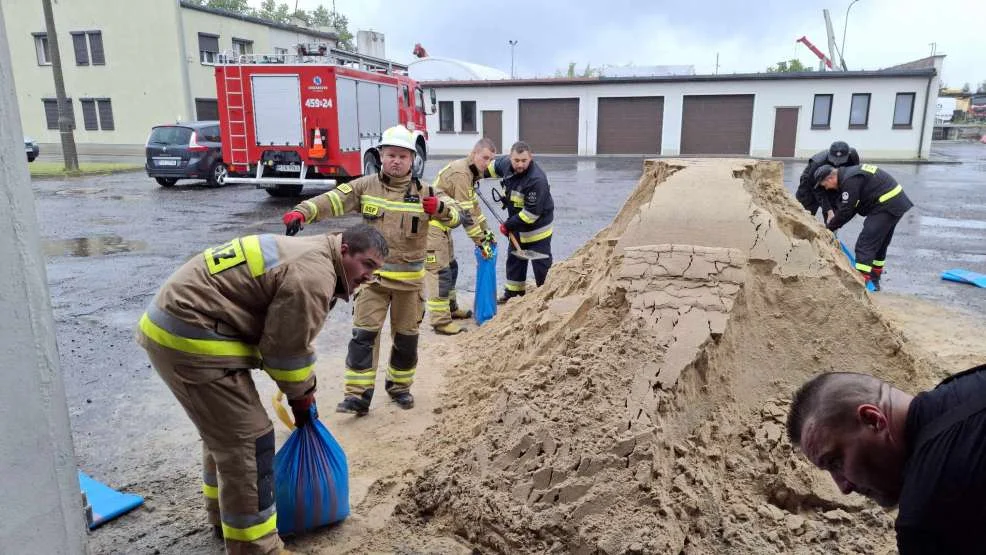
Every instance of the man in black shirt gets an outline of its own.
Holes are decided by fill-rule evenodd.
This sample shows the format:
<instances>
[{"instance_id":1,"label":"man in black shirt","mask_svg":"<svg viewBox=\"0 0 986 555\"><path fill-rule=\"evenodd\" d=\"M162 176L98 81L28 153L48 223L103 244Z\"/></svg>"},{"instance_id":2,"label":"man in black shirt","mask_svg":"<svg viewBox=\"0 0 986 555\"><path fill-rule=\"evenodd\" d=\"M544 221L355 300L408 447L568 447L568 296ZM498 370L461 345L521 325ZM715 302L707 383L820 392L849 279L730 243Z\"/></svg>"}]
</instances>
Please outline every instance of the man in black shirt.
<instances>
[{"instance_id":1,"label":"man in black shirt","mask_svg":"<svg viewBox=\"0 0 986 555\"><path fill-rule=\"evenodd\" d=\"M841 167L859 165L860 159L858 152L843 141L834 141L828 150L820 151L810 158L800 177L798 188L795 195L804 208L814 216L820 207L823 219L829 218L837 203L833 195L815 187L814 175L818 168L827 165L837 168Z\"/></svg>"},{"instance_id":2,"label":"man in black shirt","mask_svg":"<svg viewBox=\"0 0 986 555\"><path fill-rule=\"evenodd\" d=\"M986 364L945 379L935 389L912 396L872 376L854 373L823 373L803 385L794 396L787 423L789 439L818 467L828 472L843 494L857 492L888 508L900 505L896 524L898 547L901 555L924 554L986 554Z\"/></svg>"}]
</instances>

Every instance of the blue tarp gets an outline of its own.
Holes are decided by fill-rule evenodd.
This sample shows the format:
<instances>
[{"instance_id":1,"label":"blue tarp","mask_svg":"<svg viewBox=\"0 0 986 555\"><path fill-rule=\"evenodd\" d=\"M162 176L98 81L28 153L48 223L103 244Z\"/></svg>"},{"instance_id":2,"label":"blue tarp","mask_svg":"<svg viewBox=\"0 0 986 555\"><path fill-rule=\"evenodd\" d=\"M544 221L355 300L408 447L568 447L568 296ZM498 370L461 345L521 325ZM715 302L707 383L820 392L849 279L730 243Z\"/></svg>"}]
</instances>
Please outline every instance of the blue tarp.
<instances>
[{"instance_id":1,"label":"blue tarp","mask_svg":"<svg viewBox=\"0 0 986 555\"><path fill-rule=\"evenodd\" d=\"M482 253L479 247L475 247L475 255L477 263L476 284L476 289L474 303L474 317L477 324L481 325L495 316L497 307L496 302L497 287L496 282L496 272L497 246L493 245L493 255L488 259L483 258Z\"/></svg>"},{"instance_id":2,"label":"blue tarp","mask_svg":"<svg viewBox=\"0 0 986 555\"><path fill-rule=\"evenodd\" d=\"M855 267L856 262L855 257L853 253L843 241L839 240L840 245L843 252L847 257L852 267ZM869 291L875 291L874 285L870 281L866 281L866 286Z\"/></svg>"},{"instance_id":3,"label":"blue tarp","mask_svg":"<svg viewBox=\"0 0 986 555\"><path fill-rule=\"evenodd\" d=\"M88 525L91 530L141 505L144 500L141 495L121 493L79 471L78 475L82 491L85 492L87 501L92 508L92 522Z\"/></svg>"},{"instance_id":4,"label":"blue tarp","mask_svg":"<svg viewBox=\"0 0 986 555\"><path fill-rule=\"evenodd\" d=\"M940 277L945 280L974 285L982 288L986 288L986 275L968 270L956 268L944 271Z\"/></svg>"}]
</instances>

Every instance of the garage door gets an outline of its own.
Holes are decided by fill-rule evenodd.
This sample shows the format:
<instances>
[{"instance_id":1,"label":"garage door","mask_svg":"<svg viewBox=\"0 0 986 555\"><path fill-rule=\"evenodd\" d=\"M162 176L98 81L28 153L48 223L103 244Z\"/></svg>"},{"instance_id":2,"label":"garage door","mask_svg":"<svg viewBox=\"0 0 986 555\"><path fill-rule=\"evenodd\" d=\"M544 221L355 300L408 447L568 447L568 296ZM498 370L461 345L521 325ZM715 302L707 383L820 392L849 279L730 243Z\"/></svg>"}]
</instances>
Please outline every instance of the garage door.
<instances>
[{"instance_id":1,"label":"garage door","mask_svg":"<svg viewBox=\"0 0 986 555\"><path fill-rule=\"evenodd\" d=\"M578 144L578 121L579 101L576 97L562 99L519 99L519 129L520 139L530 144L535 153L577 154Z\"/></svg>"},{"instance_id":2,"label":"garage door","mask_svg":"<svg viewBox=\"0 0 986 555\"><path fill-rule=\"evenodd\" d=\"M663 97L627 97L625 98L599 98L597 133L597 153L602 154L660 154L661 150L663 111Z\"/></svg>"},{"instance_id":3,"label":"garage door","mask_svg":"<svg viewBox=\"0 0 986 555\"><path fill-rule=\"evenodd\" d=\"M730 154L749 155L753 114L754 95L711 95L707 96L685 96L683 102L681 154L705 154L709 155Z\"/></svg>"}]
</instances>

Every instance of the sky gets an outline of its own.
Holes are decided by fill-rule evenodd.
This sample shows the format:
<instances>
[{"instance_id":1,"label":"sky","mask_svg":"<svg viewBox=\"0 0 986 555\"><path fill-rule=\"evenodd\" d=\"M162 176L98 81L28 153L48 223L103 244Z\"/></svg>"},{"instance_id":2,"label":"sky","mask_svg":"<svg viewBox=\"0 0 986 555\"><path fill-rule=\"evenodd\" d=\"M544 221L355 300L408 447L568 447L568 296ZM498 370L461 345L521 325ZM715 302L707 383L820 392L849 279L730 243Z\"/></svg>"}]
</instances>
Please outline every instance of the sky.
<instances>
[{"instance_id":1,"label":"sky","mask_svg":"<svg viewBox=\"0 0 986 555\"><path fill-rule=\"evenodd\" d=\"M986 78L986 0L858 0L849 10L848 26L845 22L849 0L827 2L780 0L737 1L725 0L613 0L590 2L583 0L505 0L477 3L448 0L414 0L403 4L393 0L335 0L336 9L349 18L351 32L366 28L384 33L387 58L408 63L415 43L421 43L430 55L461 59L510 72L511 52L508 40L515 40L515 72L518 77L552 76L575 61L580 72L587 65L693 65L697 74L715 73L717 53L720 73L742 73L762 71L776 62L793 58L817 68L818 60L804 45L794 42L804 35L823 51L828 51L823 9L829 8L837 44L841 45L845 26L844 56L849 69L878 69L925 57L933 52L946 55L942 80L949 87L960 87L967 82L974 88ZM332 0L284 0L290 7L311 10L322 4L331 10ZM261 0L249 0L257 8Z\"/></svg>"}]
</instances>

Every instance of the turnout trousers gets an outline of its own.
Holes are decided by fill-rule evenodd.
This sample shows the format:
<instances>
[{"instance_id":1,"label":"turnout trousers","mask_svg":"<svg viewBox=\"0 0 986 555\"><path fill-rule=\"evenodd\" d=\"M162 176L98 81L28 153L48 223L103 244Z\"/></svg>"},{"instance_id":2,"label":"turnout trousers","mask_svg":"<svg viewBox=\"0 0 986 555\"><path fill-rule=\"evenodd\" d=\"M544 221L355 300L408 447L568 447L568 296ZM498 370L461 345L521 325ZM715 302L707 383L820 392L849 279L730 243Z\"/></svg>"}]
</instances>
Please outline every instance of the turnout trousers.
<instances>
[{"instance_id":1,"label":"turnout trousers","mask_svg":"<svg viewBox=\"0 0 986 555\"><path fill-rule=\"evenodd\" d=\"M526 291L526 285L528 262L513 255L515 250L512 242L508 242L508 255L506 261L506 281L504 297L507 298L524 295ZM553 260L551 256L551 236L538 241L527 243L521 243L521 249L531 250L548 255L546 259L530 261L534 274L536 284L539 288L545 281Z\"/></svg>"}]
</instances>

